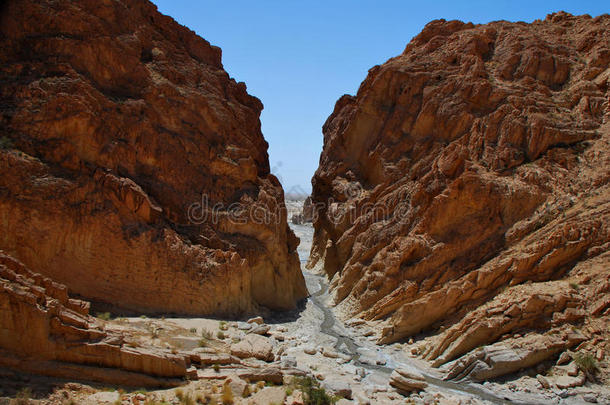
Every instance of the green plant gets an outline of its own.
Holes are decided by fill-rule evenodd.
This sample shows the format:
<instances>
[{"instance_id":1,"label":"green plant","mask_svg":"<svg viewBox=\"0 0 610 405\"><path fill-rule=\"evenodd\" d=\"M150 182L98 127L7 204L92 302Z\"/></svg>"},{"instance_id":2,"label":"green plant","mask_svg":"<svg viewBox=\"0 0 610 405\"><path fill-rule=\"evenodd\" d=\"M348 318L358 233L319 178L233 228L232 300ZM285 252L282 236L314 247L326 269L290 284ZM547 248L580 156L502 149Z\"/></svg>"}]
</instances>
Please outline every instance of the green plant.
<instances>
[{"instance_id":1,"label":"green plant","mask_svg":"<svg viewBox=\"0 0 610 405\"><path fill-rule=\"evenodd\" d=\"M175 391L175 396L181 401L184 396L184 392L181 388L177 388Z\"/></svg>"},{"instance_id":2,"label":"green plant","mask_svg":"<svg viewBox=\"0 0 610 405\"><path fill-rule=\"evenodd\" d=\"M220 367L219 364L215 364L214 363L213 368L215 372L219 372L220 371Z\"/></svg>"},{"instance_id":3,"label":"green plant","mask_svg":"<svg viewBox=\"0 0 610 405\"><path fill-rule=\"evenodd\" d=\"M202 337L208 340L211 340L213 338L213 334L212 332L205 329L202 329L201 334Z\"/></svg>"},{"instance_id":4,"label":"green plant","mask_svg":"<svg viewBox=\"0 0 610 405\"><path fill-rule=\"evenodd\" d=\"M302 391L304 395L304 405L331 405L337 402L339 398L333 397L327 394L324 388L320 387L319 382L310 377L296 377L293 384Z\"/></svg>"},{"instance_id":5,"label":"green plant","mask_svg":"<svg viewBox=\"0 0 610 405\"><path fill-rule=\"evenodd\" d=\"M189 329L189 332L197 334L195 333L197 333L197 329L194 327L193 327Z\"/></svg>"},{"instance_id":6,"label":"green plant","mask_svg":"<svg viewBox=\"0 0 610 405\"><path fill-rule=\"evenodd\" d=\"M225 335L223 331L218 331L216 336L217 336L218 339L224 339L225 337Z\"/></svg>"},{"instance_id":7,"label":"green plant","mask_svg":"<svg viewBox=\"0 0 610 405\"><path fill-rule=\"evenodd\" d=\"M571 283L569 284L571 288L577 291L578 291L580 287L579 286L579 285L575 283Z\"/></svg>"},{"instance_id":8,"label":"green plant","mask_svg":"<svg viewBox=\"0 0 610 405\"><path fill-rule=\"evenodd\" d=\"M10 138L6 137L7 136L3 136L1 137L0 138L0 149L4 150L7 149L11 149L13 148L13 144Z\"/></svg>"},{"instance_id":9,"label":"green plant","mask_svg":"<svg viewBox=\"0 0 610 405\"><path fill-rule=\"evenodd\" d=\"M112 316L110 312L97 312L96 315L97 318L106 321L108 321L112 319Z\"/></svg>"},{"instance_id":10,"label":"green plant","mask_svg":"<svg viewBox=\"0 0 610 405\"><path fill-rule=\"evenodd\" d=\"M226 321L220 321L219 324L219 329L223 331L224 331L228 330L228 326Z\"/></svg>"},{"instance_id":11,"label":"green plant","mask_svg":"<svg viewBox=\"0 0 610 405\"><path fill-rule=\"evenodd\" d=\"M208 342L207 339L203 338L201 338L200 340L199 338L198 345L200 347L204 347L208 346Z\"/></svg>"},{"instance_id":12,"label":"green plant","mask_svg":"<svg viewBox=\"0 0 610 405\"><path fill-rule=\"evenodd\" d=\"M573 357L575 362L578 367L585 375L585 377L591 381L595 381L595 374L599 371L599 367L595 359L592 354L588 353L584 353L578 352Z\"/></svg>"}]
</instances>

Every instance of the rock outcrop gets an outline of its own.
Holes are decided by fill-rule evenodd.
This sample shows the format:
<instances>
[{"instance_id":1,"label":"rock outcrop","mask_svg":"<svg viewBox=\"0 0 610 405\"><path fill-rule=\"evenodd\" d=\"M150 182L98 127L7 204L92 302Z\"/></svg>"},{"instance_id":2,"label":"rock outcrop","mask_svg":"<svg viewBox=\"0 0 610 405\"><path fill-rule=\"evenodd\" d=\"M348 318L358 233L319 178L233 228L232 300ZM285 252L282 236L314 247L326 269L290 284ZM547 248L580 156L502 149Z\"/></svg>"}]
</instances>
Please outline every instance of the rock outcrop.
<instances>
[{"instance_id":1,"label":"rock outcrop","mask_svg":"<svg viewBox=\"0 0 610 405\"><path fill-rule=\"evenodd\" d=\"M287 225L282 187L269 170L267 146L260 129L261 101L247 94L245 84L234 82L222 68L221 50L157 11L155 6L146 0L97 1L10 0L0 5L0 36L3 44L0 54L0 139L0 248L87 300L129 312L232 315L255 312L261 308L288 309L307 294L295 248L299 242Z\"/></svg>"},{"instance_id":2,"label":"rock outcrop","mask_svg":"<svg viewBox=\"0 0 610 405\"><path fill-rule=\"evenodd\" d=\"M607 273L610 244L610 117L608 83L610 76L610 16L574 16L561 12L530 24L499 21L484 25L442 20L430 22L408 45L403 54L371 69L356 96L344 95L323 127L324 147L313 182L313 203L316 209L314 242L308 267L321 266L329 277L336 304L346 317L358 316L379 325L379 343L395 342L418 334L437 335L437 339L423 354L440 365L468 354L478 347L530 332L558 334L553 341L555 352L540 354L537 346L515 352L524 367L538 359L574 345L576 341L561 334L565 325L588 324L597 317L608 317ZM467 368L476 363L487 364L502 350L512 350L507 345L474 354L463 362L464 368L479 376L499 375L494 371ZM502 367L513 370L514 362Z\"/></svg>"},{"instance_id":3,"label":"rock outcrop","mask_svg":"<svg viewBox=\"0 0 610 405\"><path fill-rule=\"evenodd\" d=\"M146 386L175 386L187 375L187 357L158 349L139 347L129 347L122 335L105 331L99 320L89 316L89 303L81 300L70 298L66 287L28 269L20 262L0 251L0 365L27 372L71 379L88 380L139 387Z\"/></svg>"}]
</instances>

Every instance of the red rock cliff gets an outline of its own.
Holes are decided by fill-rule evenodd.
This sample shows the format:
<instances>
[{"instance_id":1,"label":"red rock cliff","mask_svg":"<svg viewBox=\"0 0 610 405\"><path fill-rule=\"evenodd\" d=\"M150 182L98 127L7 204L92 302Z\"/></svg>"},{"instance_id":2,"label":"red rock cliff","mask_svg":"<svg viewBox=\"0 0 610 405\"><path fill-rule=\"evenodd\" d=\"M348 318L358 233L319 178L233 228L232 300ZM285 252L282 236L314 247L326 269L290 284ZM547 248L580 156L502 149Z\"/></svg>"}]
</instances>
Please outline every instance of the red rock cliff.
<instances>
[{"instance_id":1,"label":"red rock cliff","mask_svg":"<svg viewBox=\"0 0 610 405\"><path fill-rule=\"evenodd\" d=\"M157 11L154 5L145 0L28 1L4 1L0 15L1 48L0 53L0 135L3 147L0 151L0 248L86 299L137 312L232 315L256 311L262 306L275 309L291 308L307 294L295 249L298 241L287 226L282 187L269 170L267 146L260 129L261 101L247 94L245 84L234 82L222 68L221 50ZM217 208L214 214L202 210L202 200Z\"/></svg>"},{"instance_id":2,"label":"red rock cliff","mask_svg":"<svg viewBox=\"0 0 610 405\"><path fill-rule=\"evenodd\" d=\"M493 22L485 25L440 20L431 22L408 45L403 54L371 69L356 96L342 96L324 126L324 147L313 183L313 202L318 210L310 266L322 263L338 304L347 316L358 316L383 324L380 342L392 342L422 333L439 333L439 340L427 355L440 364L520 330L545 330L607 313L610 205L610 125L608 81L610 77L610 17L605 15L595 18L558 13L532 23ZM568 285L568 280L583 286L577 291Z\"/></svg>"}]
</instances>

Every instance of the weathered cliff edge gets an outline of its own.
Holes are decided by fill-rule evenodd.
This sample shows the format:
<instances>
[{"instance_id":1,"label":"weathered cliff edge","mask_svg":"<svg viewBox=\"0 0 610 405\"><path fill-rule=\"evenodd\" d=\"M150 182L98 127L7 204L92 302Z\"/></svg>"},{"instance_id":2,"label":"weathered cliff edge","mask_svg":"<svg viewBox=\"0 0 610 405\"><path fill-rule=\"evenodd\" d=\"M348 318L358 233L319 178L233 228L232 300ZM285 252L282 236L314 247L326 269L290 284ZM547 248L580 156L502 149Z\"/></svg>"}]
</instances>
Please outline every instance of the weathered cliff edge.
<instances>
[{"instance_id":1,"label":"weathered cliff edge","mask_svg":"<svg viewBox=\"0 0 610 405\"><path fill-rule=\"evenodd\" d=\"M515 337L507 347L531 348L502 373L535 364L586 339L598 348L606 344L610 296L610 253L610 132L608 103L610 16L574 16L560 12L529 24L500 21L484 25L442 20L430 22L408 45L403 54L371 69L355 96L342 96L324 126L324 148L313 181L313 203L316 207L315 234L309 266L323 265L339 308L344 314L380 323L379 343L433 335L437 338L420 353L440 366L481 346ZM480 369L501 361L476 350L452 374L491 377ZM556 335L545 349L544 333ZM571 324L581 332L570 331Z\"/></svg>"},{"instance_id":2,"label":"weathered cliff edge","mask_svg":"<svg viewBox=\"0 0 610 405\"><path fill-rule=\"evenodd\" d=\"M269 170L267 146L260 129L261 101L247 94L245 84L234 82L222 68L220 50L158 11L146 0L4 1L0 14L0 34L3 45L0 54L0 198L0 247L29 267L66 286L73 294L123 310L141 313L166 313L229 316L255 312L261 308L288 309L307 294L295 248L299 242L287 226L282 187Z\"/></svg>"},{"instance_id":3,"label":"weathered cliff edge","mask_svg":"<svg viewBox=\"0 0 610 405\"><path fill-rule=\"evenodd\" d=\"M115 384L124 384L137 387L146 386L176 386L187 374L188 356L175 354L157 349L127 346L122 335L105 331L100 321L89 316L89 302L70 298L66 287L28 269L20 262L0 251L0 365L32 373L72 379L89 380Z\"/></svg>"}]
</instances>

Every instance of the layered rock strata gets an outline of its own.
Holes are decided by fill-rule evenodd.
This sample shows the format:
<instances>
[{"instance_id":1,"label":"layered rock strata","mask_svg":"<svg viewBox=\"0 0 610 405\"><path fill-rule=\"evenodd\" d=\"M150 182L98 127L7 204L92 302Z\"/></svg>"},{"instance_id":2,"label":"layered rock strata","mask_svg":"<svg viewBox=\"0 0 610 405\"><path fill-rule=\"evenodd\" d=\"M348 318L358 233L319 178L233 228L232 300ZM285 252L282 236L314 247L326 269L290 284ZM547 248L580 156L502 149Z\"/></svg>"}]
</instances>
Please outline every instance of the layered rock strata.
<instances>
[{"instance_id":1,"label":"layered rock strata","mask_svg":"<svg viewBox=\"0 0 610 405\"><path fill-rule=\"evenodd\" d=\"M157 349L141 347L130 347L121 334L105 331L100 321L89 316L89 303L81 300L70 298L66 286L31 271L18 261L0 251L0 365L27 372L71 379L88 380L139 387L144 386L175 386L186 376L188 357Z\"/></svg>"}]
</instances>

